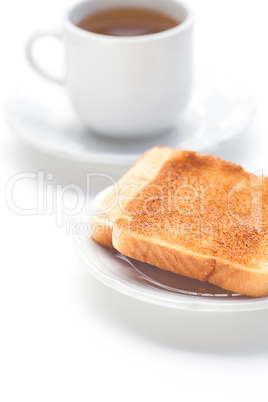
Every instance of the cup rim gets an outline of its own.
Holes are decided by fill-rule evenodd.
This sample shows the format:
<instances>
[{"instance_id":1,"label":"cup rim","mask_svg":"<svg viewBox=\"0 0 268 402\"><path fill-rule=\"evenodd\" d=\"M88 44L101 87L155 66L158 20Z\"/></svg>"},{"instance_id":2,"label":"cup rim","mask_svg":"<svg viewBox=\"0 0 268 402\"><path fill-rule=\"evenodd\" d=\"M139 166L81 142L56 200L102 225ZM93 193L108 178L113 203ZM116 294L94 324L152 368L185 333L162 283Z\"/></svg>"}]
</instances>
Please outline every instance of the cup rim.
<instances>
[{"instance_id":1,"label":"cup rim","mask_svg":"<svg viewBox=\"0 0 268 402\"><path fill-rule=\"evenodd\" d=\"M86 0L75 4L65 13L65 17L63 21L63 27L69 31L81 37L89 39L93 39L101 41L106 41L120 43L125 43L123 42L131 43L136 42L134 43L153 41L158 40L163 38L167 38L184 31L192 25L193 21L193 14L192 9L181 0L177 1L172 0L170 1L184 8L187 13L186 18L180 23L176 26L167 30L156 33L143 35L131 36L116 36L100 34L88 31L78 27L70 20L70 16L74 9L86 3L89 3L93 0Z\"/></svg>"}]
</instances>

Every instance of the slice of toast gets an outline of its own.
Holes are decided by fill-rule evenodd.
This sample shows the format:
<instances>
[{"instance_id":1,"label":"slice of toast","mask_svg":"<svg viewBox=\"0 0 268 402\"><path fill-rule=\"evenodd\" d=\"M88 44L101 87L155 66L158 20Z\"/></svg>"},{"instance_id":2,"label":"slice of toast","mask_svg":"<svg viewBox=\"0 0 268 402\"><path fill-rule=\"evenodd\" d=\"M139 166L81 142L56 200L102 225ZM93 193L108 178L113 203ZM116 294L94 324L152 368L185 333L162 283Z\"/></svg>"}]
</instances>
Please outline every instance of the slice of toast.
<instances>
[{"instance_id":1,"label":"slice of toast","mask_svg":"<svg viewBox=\"0 0 268 402\"><path fill-rule=\"evenodd\" d=\"M127 256L188 277L209 282L225 289L248 296L259 297L268 295L268 178L249 174L239 166L215 157L187 151L174 151L154 179L130 200L120 218L115 221L113 236L113 245L118 251Z\"/></svg>"},{"instance_id":2,"label":"slice of toast","mask_svg":"<svg viewBox=\"0 0 268 402\"><path fill-rule=\"evenodd\" d=\"M113 247L112 242L112 233L114 222L120 215L121 211L127 202L151 180L155 177L163 163L166 161L173 151L170 147L155 147L147 151L141 158L115 185L101 203L96 214L92 215L90 220L91 232L93 240L102 245L108 247Z\"/></svg>"}]
</instances>

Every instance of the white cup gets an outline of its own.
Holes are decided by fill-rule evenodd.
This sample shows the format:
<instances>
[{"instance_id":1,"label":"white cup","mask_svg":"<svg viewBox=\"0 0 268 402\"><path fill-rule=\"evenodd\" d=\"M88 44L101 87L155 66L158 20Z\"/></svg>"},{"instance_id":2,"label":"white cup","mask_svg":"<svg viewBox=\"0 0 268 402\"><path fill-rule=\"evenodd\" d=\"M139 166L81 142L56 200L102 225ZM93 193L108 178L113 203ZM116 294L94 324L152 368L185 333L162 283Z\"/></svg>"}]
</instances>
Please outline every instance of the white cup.
<instances>
[{"instance_id":1,"label":"white cup","mask_svg":"<svg viewBox=\"0 0 268 402\"><path fill-rule=\"evenodd\" d=\"M39 74L48 79L65 85L71 101L77 114L85 125L95 132L108 136L126 138L156 135L173 126L186 106L190 95L192 80L192 37L193 25L192 14L188 7L179 2L172 0L91 0L79 4L73 7L66 15L63 22L63 28L60 33L48 32L39 32L31 37L26 48L26 54L31 65ZM178 18L181 23L175 27L155 34L127 37L108 36L89 32L77 27L76 24L87 15L100 10L120 6L143 7L160 11ZM65 57L65 77L61 79L52 76L45 71L33 57L33 45L36 40L45 36L52 36L63 41Z\"/></svg>"}]
</instances>

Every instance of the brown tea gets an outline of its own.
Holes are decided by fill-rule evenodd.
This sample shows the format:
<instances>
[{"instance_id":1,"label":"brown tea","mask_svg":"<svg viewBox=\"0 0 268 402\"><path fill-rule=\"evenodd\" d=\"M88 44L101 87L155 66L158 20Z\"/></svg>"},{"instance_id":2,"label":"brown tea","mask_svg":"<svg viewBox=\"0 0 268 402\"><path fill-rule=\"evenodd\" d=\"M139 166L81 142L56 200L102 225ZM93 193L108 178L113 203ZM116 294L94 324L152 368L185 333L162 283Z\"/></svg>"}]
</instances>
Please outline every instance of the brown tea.
<instances>
[{"instance_id":1,"label":"brown tea","mask_svg":"<svg viewBox=\"0 0 268 402\"><path fill-rule=\"evenodd\" d=\"M116 8L112 9L106 9L87 16L78 23L77 26L87 31L104 35L119 36L135 36L152 34L164 31L177 26L181 22L173 17L159 11L141 8Z\"/></svg>"}]
</instances>

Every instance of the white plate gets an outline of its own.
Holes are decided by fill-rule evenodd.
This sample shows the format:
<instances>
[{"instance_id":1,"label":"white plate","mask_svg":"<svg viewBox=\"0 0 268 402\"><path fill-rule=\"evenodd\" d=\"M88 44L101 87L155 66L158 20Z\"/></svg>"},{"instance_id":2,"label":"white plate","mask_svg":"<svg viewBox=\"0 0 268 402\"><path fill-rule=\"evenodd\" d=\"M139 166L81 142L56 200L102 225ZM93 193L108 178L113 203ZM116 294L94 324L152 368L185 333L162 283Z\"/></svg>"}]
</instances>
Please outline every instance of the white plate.
<instances>
[{"instance_id":1,"label":"white plate","mask_svg":"<svg viewBox=\"0 0 268 402\"><path fill-rule=\"evenodd\" d=\"M249 95L241 88L225 77L215 75L203 69L198 69L195 75L195 81L191 101L185 113L179 120L175 128L159 136L155 137L136 140L114 140L96 135L84 129L74 113L64 89L57 85L38 80L28 83L27 88L16 91L7 106L7 116L11 127L21 138L31 145L43 151L56 156L95 164L122 166L132 165L146 150L156 145L162 145L199 151L210 150L244 131L250 123L254 114L254 104Z\"/></svg>"},{"instance_id":2,"label":"white plate","mask_svg":"<svg viewBox=\"0 0 268 402\"><path fill-rule=\"evenodd\" d=\"M268 308L268 297L262 298L251 298L229 292L210 284L187 278L171 273L141 262L125 257L115 250L107 249L95 243L89 236L75 235L74 240L76 250L79 257L86 267L90 274L106 285L128 296L154 304L177 309L204 311L231 312L259 310ZM106 194L109 189L105 189L95 198L93 208L97 206Z\"/></svg>"}]
</instances>

